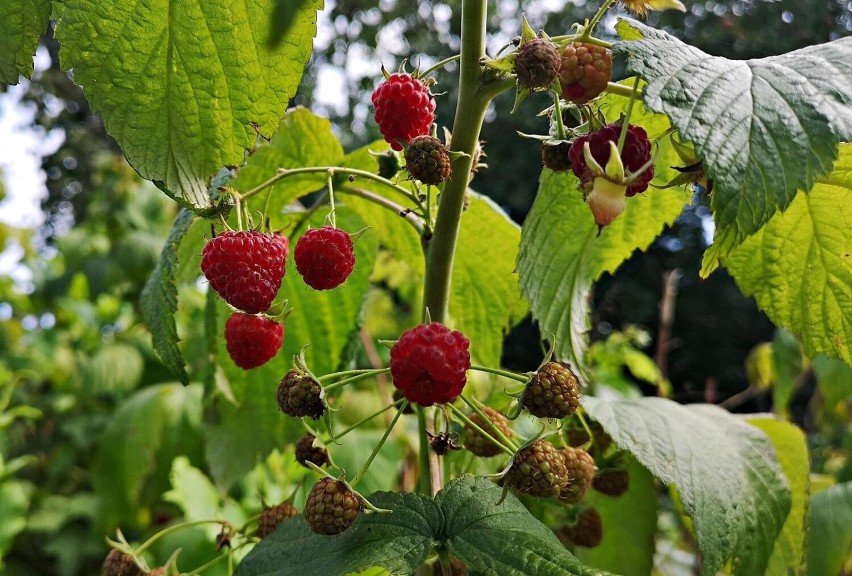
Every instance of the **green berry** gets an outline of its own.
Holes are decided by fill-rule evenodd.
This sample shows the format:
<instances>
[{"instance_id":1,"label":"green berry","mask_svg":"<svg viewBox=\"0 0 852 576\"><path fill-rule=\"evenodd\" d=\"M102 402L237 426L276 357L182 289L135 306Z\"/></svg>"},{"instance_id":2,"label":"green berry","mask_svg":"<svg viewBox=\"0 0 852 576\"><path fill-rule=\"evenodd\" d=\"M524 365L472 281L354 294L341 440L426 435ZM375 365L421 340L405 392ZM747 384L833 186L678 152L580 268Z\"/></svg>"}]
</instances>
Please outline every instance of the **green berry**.
<instances>
[{"instance_id":1,"label":"green berry","mask_svg":"<svg viewBox=\"0 0 852 576\"><path fill-rule=\"evenodd\" d=\"M571 370L555 362L547 362L533 377L527 385L521 398L521 403L532 415L542 418L555 418L560 419L574 414L579 404L579 385L576 377Z\"/></svg>"},{"instance_id":2,"label":"green berry","mask_svg":"<svg viewBox=\"0 0 852 576\"><path fill-rule=\"evenodd\" d=\"M569 480L565 488L560 492L559 499L572 504L578 503L584 498L591 486L595 475L595 462L592 456L587 452L579 448L567 447L562 450L568 472Z\"/></svg>"},{"instance_id":3,"label":"green berry","mask_svg":"<svg viewBox=\"0 0 852 576\"><path fill-rule=\"evenodd\" d=\"M500 454L502 451L501 447L493 441L491 437L494 433L490 426L483 419L479 414L474 413L468 419L490 435L488 436L484 435L478 430L469 424L466 424L464 428L464 447L475 455L483 457L490 457ZM507 437L511 437L512 433L507 420L502 414L489 407L485 407L481 410L491 422Z\"/></svg>"},{"instance_id":4,"label":"green berry","mask_svg":"<svg viewBox=\"0 0 852 576\"><path fill-rule=\"evenodd\" d=\"M309 416L314 419L321 417L325 408L321 396L322 389L319 383L308 375L296 369L291 369L281 380L277 390L276 399L279 407L285 414L295 417L302 417Z\"/></svg>"},{"instance_id":5,"label":"green berry","mask_svg":"<svg viewBox=\"0 0 852 576\"><path fill-rule=\"evenodd\" d=\"M414 137L405 148L404 156L406 161L406 168L412 179L418 180L427 185L436 185L445 181L451 175L451 161L446 148L439 139L428 135Z\"/></svg>"},{"instance_id":6,"label":"green berry","mask_svg":"<svg viewBox=\"0 0 852 576\"><path fill-rule=\"evenodd\" d=\"M568 473L562 453L547 441L540 439L520 451L515 455L511 466L503 478L503 483L517 491L539 497L550 497L557 498L568 482Z\"/></svg>"},{"instance_id":7,"label":"green berry","mask_svg":"<svg viewBox=\"0 0 852 576\"><path fill-rule=\"evenodd\" d=\"M360 497L343 482L326 476L314 484L307 498L304 510L304 516L311 530L319 534L330 535L336 535L345 531L356 519L362 507Z\"/></svg>"},{"instance_id":8,"label":"green berry","mask_svg":"<svg viewBox=\"0 0 852 576\"><path fill-rule=\"evenodd\" d=\"M277 505L264 508L260 515L258 525L257 534L262 539L271 534L283 520L297 516L299 513L294 505L287 503L282 503Z\"/></svg>"}]
</instances>

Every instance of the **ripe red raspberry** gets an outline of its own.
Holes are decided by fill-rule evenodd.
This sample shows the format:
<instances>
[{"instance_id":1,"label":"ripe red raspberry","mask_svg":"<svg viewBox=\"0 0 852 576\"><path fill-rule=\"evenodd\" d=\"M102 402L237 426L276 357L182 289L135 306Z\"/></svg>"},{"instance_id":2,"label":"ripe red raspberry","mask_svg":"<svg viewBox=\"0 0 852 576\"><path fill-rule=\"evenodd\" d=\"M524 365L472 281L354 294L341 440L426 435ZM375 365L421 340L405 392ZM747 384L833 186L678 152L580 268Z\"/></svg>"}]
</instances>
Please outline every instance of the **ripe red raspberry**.
<instances>
[{"instance_id":1,"label":"ripe red raspberry","mask_svg":"<svg viewBox=\"0 0 852 576\"><path fill-rule=\"evenodd\" d=\"M611 155L619 138L621 127L620 123L613 123L587 135L579 137L573 142L569 152L573 172L579 179L587 201L595 217L596 224L600 227L608 225L625 209L625 198L645 191L654 176L653 166L648 164L651 159L651 144L644 128L629 124L620 157L621 165L618 176L609 174ZM598 166L590 166L585 155L585 146L587 142L591 157Z\"/></svg>"},{"instance_id":2,"label":"ripe red raspberry","mask_svg":"<svg viewBox=\"0 0 852 576\"><path fill-rule=\"evenodd\" d=\"M612 76L612 54L609 49L592 44L575 42L566 46L562 52L559 76L563 98L577 104L584 104L600 95L606 88Z\"/></svg>"},{"instance_id":3,"label":"ripe red raspberry","mask_svg":"<svg viewBox=\"0 0 852 576\"><path fill-rule=\"evenodd\" d=\"M284 330L281 324L264 317L239 313L233 313L225 323L225 335L227 351L236 365L246 370L260 366L274 357L282 346Z\"/></svg>"},{"instance_id":4,"label":"ripe red raspberry","mask_svg":"<svg viewBox=\"0 0 852 576\"><path fill-rule=\"evenodd\" d=\"M557 535L561 541L567 545L573 545L590 548L593 548L599 545L603 536L602 518L596 509L592 508L587 508L579 512L575 523L571 525L565 525L557 531Z\"/></svg>"},{"instance_id":5,"label":"ripe red raspberry","mask_svg":"<svg viewBox=\"0 0 852 576\"><path fill-rule=\"evenodd\" d=\"M310 528L318 534L335 535L342 533L355 521L362 507L361 499L356 493L347 487L345 483L329 477L324 477L315 483L308 495L304 510L304 516Z\"/></svg>"},{"instance_id":6,"label":"ripe red raspberry","mask_svg":"<svg viewBox=\"0 0 852 576\"><path fill-rule=\"evenodd\" d=\"M396 73L390 75L387 80L378 86L371 96L375 111L375 119L384 138L394 150L400 151L402 147L398 140L407 142L417 136L429 134L431 126L435 119L435 102L426 84L406 73Z\"/></svg>"},{"instance_id":7,"label":"ripe red raspberry","mask_svg":"<svg viewBox=\"0 0 852 576\"><path fill-rule=\"evenodd\" d=\"M523 44L519 47L514 66L514 71L517 76L518 84L531 90L540 90L549 88L551 84L558 76L561 65L560 53L556 45L549 38L536 38Z\"/></svg>"},{"instance_id":8,"label":"ripe red raspberry","mask_svg":"<svg viewBox=\"0 0 852 576\"><path fill-rule=\"evenodd\" d=\"M442 324L434 322L429 324L421 324L403 333L399 340L390 351L390 370L395 387L400 390L409 401L424 406L447 403L455 400L461 392L466 382L466 373L470 366L469 341L464 335L457 331L452 331Z\"/></svg>"},{"instance_id":9,"label":"ripe red raspberry","mask_svg":"<svg viewBox=\"0 0 852 576\"><path fill-rule=\"evenodd\" d=\"M353 271L355 263L354 247L350 235L344 231L328 225L317 229L310 229L298 240L294 252L294 259L297 270L302 276L306 284L315 289L320 290L332 289L342 284Z\"/></svg>"},{"instance_id":10,"label":"ripe red raspberry","mask_svg":"<svg viewBox=\"0 0 852 576\"><path fill-rule=\"evenodd\" d=\"M568 472L569 479L568 483L560 493L559 498L561 500L573 504L579 503L585 496L593 483L596 468L594 458L586 451L578 448L568 447L562 450Z\"/></svg>"},{"instance_id":11,"label":"ripe red raspberry","mask_svg":"<svg viewBox=\"0 0 852 576\"><path fill-rule=\"evenodd\" d=\"M268 234L252 231L225 231L207 242L202 253L201 268L211 287L215 291L228 303L238 309L250 314L268 311L280 287L282 278L285 272L285 263L288 251L288 240L280 234Z\"/></svg>"},{"instance_id":12,"label":"ripe red raspberry","mask_svg":"<svg viewBox=\"0 0 852 576\"><path fill-rule=\"evenodd\" d=\"M280 523L289 518L297 516L299 512L296 507L287 502L264 508L259 517L257 532L258 536L262 539L274 532Z\"/></svg>"},{"instance_id":13,"label":"ripe red raspberry","mask_svg":"<svg viewBox=\"0 0 852 576\"><path fill-rule=\"evenodd\" d=\"M102 568L102 576L143 576L144 572L136 563L131 556L122 552L117 549L111 549L104 562Z\"/></svg>"}]
</instances>

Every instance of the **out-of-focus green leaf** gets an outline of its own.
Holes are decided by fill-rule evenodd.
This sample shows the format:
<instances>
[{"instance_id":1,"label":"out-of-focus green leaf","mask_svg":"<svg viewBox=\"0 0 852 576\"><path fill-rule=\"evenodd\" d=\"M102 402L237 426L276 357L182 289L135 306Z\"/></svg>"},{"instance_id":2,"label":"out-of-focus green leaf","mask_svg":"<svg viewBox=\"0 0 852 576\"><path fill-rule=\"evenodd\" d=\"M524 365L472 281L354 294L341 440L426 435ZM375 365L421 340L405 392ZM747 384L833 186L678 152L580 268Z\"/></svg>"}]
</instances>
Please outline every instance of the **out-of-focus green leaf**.
<instances>
[{"instance_id":1,"label":"out-of-focus green leaf","mask_svg":"<svg viewBox=\"0 0 852 576\"><path fill-rule=\"evenodd\" d=\"M847 482L830 487L811 498L809 509L810 515L810 527L807 554L807 576L835 576L841 573L842 567L852 553L852 482Z\"/></svg>"}]
</instances>

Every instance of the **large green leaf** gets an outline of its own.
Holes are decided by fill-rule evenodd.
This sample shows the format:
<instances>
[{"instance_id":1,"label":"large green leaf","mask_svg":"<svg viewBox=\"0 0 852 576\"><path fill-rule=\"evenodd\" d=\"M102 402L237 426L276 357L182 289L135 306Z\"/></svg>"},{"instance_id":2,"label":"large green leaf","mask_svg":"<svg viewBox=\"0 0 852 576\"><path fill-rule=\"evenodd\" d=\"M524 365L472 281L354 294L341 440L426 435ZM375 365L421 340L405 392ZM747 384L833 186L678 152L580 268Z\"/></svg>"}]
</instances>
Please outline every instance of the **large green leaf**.
<instances>
[{"instance_id":1,"label":"large green leaf","mask_svg":"<svg viewBox=\"0 0 852 576\"><path fill-rule=\"evenodd\" d=\"M303 350L308 367L318 376L335 371L349 360L350 345L358 331L362 305L369 286L369 280L376 251L376 240L368 230L355 244L356 260L354 272L341 287L328 291L317 291L306 286L290 260L278 296L286 298L293 310L284 322L285 330L284 343L281 351L271 362L250 371L241 370L228 358L222 345L219 360L236 401L236 405L218 397L216 407L211 413L207 430L207 453L213 477L220 487L229 487L273 449L303 433L298 421L288 418L280 412L275 402L275 393L278 383L292 364L292 358ZM349 211L341 209L337 215L337 225L353 232L363 227L363 223ZM223 325L231 312L223 305L219 305L219 334L223 334ZM295 244L297 237L290 239Z\"/></svg>"},{"instance_id":2,"label":"large green leaf","mask_svg":"<svg viewBox=\"0 0 852 576\"><path fill-rule=\"evenodd\" d=\"M713 269L717 261L790 204L798 190L809 190L817 178L828 173L837 155L837 143L852 138L852 37L771 57L738 62L708 55L666 33L631 20L621 20L616 29L624 40L616 45L616 51L627 55L629 70L648 80L643 99L651 110L666 113L682 136L693 142L713 185L712 205L717 226L716 238L705 259L705 267Z\"/></svg>"},{"instance_id":3,"label":"large green leaf","mask_svg":"<svg viewBox=\"0 0 852 576\"><path fill-rule=\"evenodd\" d=\"M46 32L51 10L51 0L5 0L3 16L0 20L0 83L17 84L20 75L29 77L33 70L33 56L37 48L40 34Z\"/></svg>"},{"instance_id":4,"label":"large green leaf","mask_svg":"<svg viewBox=\"0 0 852 576\"><path fill-rule=\"evenodd\" d=\"M804 562L806 527L806 512L810 492L809 469L809 459L805 436L795 425L776 419L761 417L748 419L750 424L762 430L772 441L780 464L789 485L791 493L791 508L780 534L777 539L766 571L767 575L800 573Z\"/></svg>"},{"instance_id":5,"label":"large green leaf","mask_svg":"<svg viewBox=\"0 0 852 576\"><path fill-rule=\"evenodd\" d=\"M636 250L643 250L680 214L689 196L683 188L649 189L645 194L628 199L626 210L599 234L590 210L577 187L577 179L571 174L556 174L546 170L542 174L538 194L522 230L518 263L521 290L528 299L534 316L540 324L542 333L555 335L557 356L584 369L589 327L589 295L593 282L606 272L612 272ZM681 163L668 138L662 136L670 127L664 115L648 113L638 101L632 111L631 122L644 126L652 138L659 138L654 184L663 185L674 176L669 168ZM627 99L608 96L605 109L613 120L623 111Z\"/></svg>"},{"instance_id":6,"label":"large green leaf","mask_svg":"<svg viewBox=\"0 0 852 576\"><path fill-rule=\"evenodd\" d=\"M776 325L785 327L799 338L808 356L824 353L852 364L852 210L852 144L840 146L840 155L831 174L820 179L810 192L799 194L785 212L777 214L758 232L744 241L725 263L741 289L747 296L754 296L758 304Z\"/></svg>"},{"instance_id":7,"label":"large green leaf","mask_svg":"<svg viewBox=\"0 0 852 576\"><path fill-rule=\"evenodd\" d=\"M288 111L278 130L267 145L261 146L255 151L230 185L240 192L246 192L275 176L279 168L289 169L311 167L337 166L343 158L343 149L331 130L330 122L313 114L305 108L296 108ZM302 196L326 186L327 176L323 171L289 176L281 180L251 200L251 206L259 210L267 206L270 215L278 214L286 206Z\"/></svg>"},{"instance_id":8,"label":"large green leaf","mask_svg":"<svg viewBox=\"0 0 852 576\"><path fill-rule=\"evenodd\" d=\"M608 496L593 490L584 498L584 504L595 508L602 517L603 537L601 543L593 548L576 547L575 553L578 559L589 566L607 570L622 576L646 576L651 573L654 557L655 546L654 542L657 526L657 510L656 487L653 477L646 469L631 458L627 468L629 480L629 489L619 497Z\"/></svg>"},{"instance_id":9,"label":"large green leaf","mask_svg":"<svg viewBox=\"0 0 852 576\"><path fill-rule=\"evenodd\" d=\"M106 532L112 533L118 521L133 523L139 520L132 515L158 499L168 487L172 460L179 455L186 455L192 463L200 464L202 451L201 423L202 411L202 388L194 384L186 387L174 382L144 388L130 397L118 407L99 441L97 454L92 472L92 481L103 504L101 519Z\"/></svg>"},{"instance_id":10,"label":"large green leaf","mask_svg":"<svg viewBox=\"0 0 852 576\"><path fill-rule=\"evenodd\" d=\"M719 408L709 405L683 406L662 398L622 399L608 400L586 396L582 404L592 417L602 425L620 448L628 451L661 481L675 486L681 495L685 512L692 519L702 557L702 574L713 575L728 562L732 563L734 575L753 576L765 573L777 538L791 508L791 494L771 441L761 431Z\"/></svg>"},{"instance_id":11,"label":"large green leaf","mask_svg":"<svg viewBox=\"0 0 852 576\"><path fill-rule=\"evenodd\" d=\"M301 78L304 65L310 55L320 0L302 3L276 50L267 48L268 28L277 0L248 0L236 3L225 0L212 0L202 3L145 0L111 3L107 11L99 0L66 0L56 5L56 34L62 43L63 67L74 70L75 81L82 85L93 109L102 115L108 131L116 138L131 164L145 177L158 183L171 196L188 207L208 208L211 202L207 193L208 181L223 166L239 165L257 138L252 123L265 135L274 131Z\"/></svg>"},{"instance_id":12,"label":"large green leaf","mask_svg":"<svg viewBox=\"0 0 852 576\"><path fill-rule=\"evenodd\" d=\"M842 567L852 553L852 482L846 482L831 487L813 496L810 503L810 527L807 557L807 576L834 576L842 572Z\"/></svg>"},{"instance_id":13,"label":"large green leaf","mask_svg":"<svg viewBox=\"0 0 852 576\"><path fill-rule=\"evenodd\" d=\"M175 280L178 269L178 250L183 239L195 219L195 215L190 210L182 210L178 215L160 256L160 261L142 291L140 303L141 312L151 333L154 348L164 363L180 380L184 385L189 384L189 377L185 368L185 361L178 346L178 335L174 316L177 310L177 291Z\"/></svg>"},{"instance_id":14,"label":"large green leaf","mask_svg":"<svg viewBox=\"0 0 852 576\"><path fill-rule=\"evenodd\" d=\"M469 190L470 203L468 209L463 213L453 268L449 310L455 328L465 334L472 342L471 352L478 361L486 365L499 366L502 354L502 345L505 334L527 314L527 304L520 294L515 268L521 230L503 211L487 198Z\"/></svg>"},{"instance_id":15,"label":"large green leaf","mask_svg":"<svg viewBox=\"0 0 852 576\"><path fill-rule=\"evenodd\" d=\"M364 514L342 535L329 538L312 533L301 517L285 521L273 534L262 541L237 568L236 576L282 576L310 574L341 574L380 565L395 574L411 574L425 561L435 546L444 547L468 565L472 573L493 576L607 575L584 566L564 548L554 534L530 514L517 499L509 493L501 503L502 489L487 479L467 476L452 481L432 499L419 494L378 492L369 497L370 503L393 512L378 514Z\"/></svg>"}]
</instances>

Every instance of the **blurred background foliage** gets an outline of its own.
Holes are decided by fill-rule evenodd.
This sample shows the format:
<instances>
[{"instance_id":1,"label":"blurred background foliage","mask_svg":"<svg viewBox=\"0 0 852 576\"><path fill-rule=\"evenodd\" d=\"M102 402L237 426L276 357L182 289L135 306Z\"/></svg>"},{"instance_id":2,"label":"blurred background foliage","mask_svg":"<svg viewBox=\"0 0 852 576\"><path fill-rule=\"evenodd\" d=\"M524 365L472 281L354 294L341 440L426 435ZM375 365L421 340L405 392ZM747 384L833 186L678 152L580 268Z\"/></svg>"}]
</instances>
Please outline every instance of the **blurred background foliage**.
<instances>
[{"instance_id":1,"label":"blurred background foliage","mask_svg":"<svg viewBox=\"0 0 852 576\"><path fill-rule=\"evenodd\" d=\"M129 539L139 539L178 518L199 520L207 513L241 524L260 510L260 495L272 504L303 488L305 472L277 451L227 494L212 485L204 456L204 408L198 390L181 388L155 355L138 309L140 291L154 267L177 210L172 201L132 171L69 75L58 68L59 47L48 32L40 45L42 60L19 103L33 113L33 129L61 138L59 149L41 158L47 191L42 201L43 223L33 231L0 224L0 244L18 255L18 264L0 278L0 557L0 572L15 576L96 574L107 548L103 538L121 525ZM774 411L790 418L807 431L817 489L852 480L848 451L852 443L849 421L852 369L825 358L806 359L794 338L771 324L722 270L700 281L700 256L713 234L706 197L697 191L694 204L644 254L638 254L596 287L590 356L597 377L622 393L665 394L681 402L717 402L735 411ZM302 87L293 102L330 118L347 150L379 139L368 98L380 78L379 68L425 67L458 51L460 1L328 0ZM852 5L845 0L687 1L688 13L652 14L649 21L709 53L730 58L759 58L851 34ZM491 106L483 132L488 168L478 173L472 187L494 199L519 223L531 206L541 169L537 144L516 134L546 132L547 120L536 115L550 103L541 95L529 98L510 116L513 94L505 94ZM598 3L581 0L491 1L489 51L493 54L512 42L524 12L534 27L558 36L594 13ZM415 304L416 287L399 263L378 259L365 330L374 338L394 338ZM151 551L161 563L178 546L187 565L201 565L215 553L215 529L201 527L164 540ZM533 370L543 357L536 326L528 319L507 338L502 364L516 370ZM141 473L117 459L113 449L133 431L121 423L148 414L156 454L139 453L151 470ZM438 126L451 126L456 97L452 64L437 73ZM183 290L179 325L191 325L203 316L205 301L199 290ZM382 352L365 345L359 352L363 364L380 361ZM668 566L662 573L691 573L691 567ZM189 344L188 360L204 361ZM398 457L398 448L390 447L387 462ZM669 538L686 538L682 529ZM363 445L373 442L368 430Z\"/></svg>"}]
</instances>

